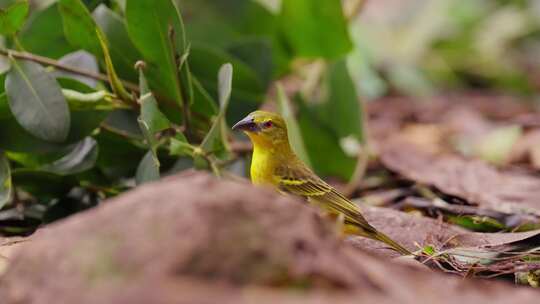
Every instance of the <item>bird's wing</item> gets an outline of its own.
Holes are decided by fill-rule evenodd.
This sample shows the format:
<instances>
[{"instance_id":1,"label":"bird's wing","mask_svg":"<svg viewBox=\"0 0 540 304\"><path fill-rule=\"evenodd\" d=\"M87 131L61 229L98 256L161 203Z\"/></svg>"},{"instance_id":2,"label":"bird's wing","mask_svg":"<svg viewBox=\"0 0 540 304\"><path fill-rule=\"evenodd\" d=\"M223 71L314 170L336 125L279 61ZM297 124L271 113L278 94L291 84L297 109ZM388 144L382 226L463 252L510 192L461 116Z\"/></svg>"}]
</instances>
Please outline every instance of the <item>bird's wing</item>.
<instances>
[{"instance_id":1,"label":"bird's wing","mask_svg":"<svg viewBox=\"0 0 540 304\"><path fill-rule=\"evenodd\" d=\"M331 212L344 215L347 221L358 225L364 229L370 231L374 229L361 214L356 205L321 179L303 164L298 164L294 166L283 166L276 168L275 172L276 178L279 182L279 188L284 191L293 194L305 197L310 201L315 202Z\"/></svg>"},{"instance_id":2,"label":"bird's wing","mask_svg":"<svg viewBox=\"0 0 540 304\"><path fill-rule=\"evenodd\" d=\"M332 187L326 183L317 176L308 168L302 164L298 164L294 166L278 166L275 171L274 174L279 182L279 186L281 190L297 195L308 197L324 195L332 191Z\"/></svg>"}]
</instances>

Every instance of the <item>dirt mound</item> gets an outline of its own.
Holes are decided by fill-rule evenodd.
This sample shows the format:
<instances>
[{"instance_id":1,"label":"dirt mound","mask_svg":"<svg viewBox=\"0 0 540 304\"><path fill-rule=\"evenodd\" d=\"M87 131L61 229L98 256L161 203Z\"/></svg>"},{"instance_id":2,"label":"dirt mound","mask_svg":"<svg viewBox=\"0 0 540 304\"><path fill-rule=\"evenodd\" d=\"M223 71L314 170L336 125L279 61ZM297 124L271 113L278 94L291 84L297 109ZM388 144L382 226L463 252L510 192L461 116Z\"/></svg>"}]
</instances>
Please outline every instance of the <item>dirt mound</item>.
<instances>
[{"instance_id":1,"label":"dirt mound","mask_svg":"<svg viewBox=\"0 0 540 304\"><path fill-rule=\"evenodd\" d=\"M99 207L50 226L38 232L17 254L0 280L0 297L4 303L296 303L301 300L306 303L356 303L360 302L399 303L435 302L440 303L479 303L489 299L493 303L507 303L511 300L522 303L537 302L538 292L497 283L484 284L476 281L468 281L422 270L373 256L342 242L334 233L334 226L321 219L315 211L301 203L268 190L255 188L248 184L217 180L203 173L189 173L144 186L103 204Z\"/></svg>"}]
</instances>

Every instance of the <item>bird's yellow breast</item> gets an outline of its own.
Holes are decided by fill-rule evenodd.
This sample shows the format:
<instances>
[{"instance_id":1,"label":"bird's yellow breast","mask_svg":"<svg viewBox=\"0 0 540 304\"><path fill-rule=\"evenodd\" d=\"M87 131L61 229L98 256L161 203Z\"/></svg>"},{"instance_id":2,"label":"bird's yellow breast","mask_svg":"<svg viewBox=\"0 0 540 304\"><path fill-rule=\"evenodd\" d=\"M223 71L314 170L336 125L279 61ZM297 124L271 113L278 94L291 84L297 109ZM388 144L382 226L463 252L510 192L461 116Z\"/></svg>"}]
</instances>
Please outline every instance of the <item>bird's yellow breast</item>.
<instances>
[{"instance_id":1,"label":"bird's yellow breast","mask_svg":"<svg viewBox=\"0 0 540 304\"><path fill-rule=\"evenodd\" d=\"M250 172L252 183L258 185L275 185L277 182L274 175L275 168L277 164L276 163L275 157L273 157L273 153L272 149L262 149L259 147L255 146L253 151Z\"/></svg>"}]
</instances>

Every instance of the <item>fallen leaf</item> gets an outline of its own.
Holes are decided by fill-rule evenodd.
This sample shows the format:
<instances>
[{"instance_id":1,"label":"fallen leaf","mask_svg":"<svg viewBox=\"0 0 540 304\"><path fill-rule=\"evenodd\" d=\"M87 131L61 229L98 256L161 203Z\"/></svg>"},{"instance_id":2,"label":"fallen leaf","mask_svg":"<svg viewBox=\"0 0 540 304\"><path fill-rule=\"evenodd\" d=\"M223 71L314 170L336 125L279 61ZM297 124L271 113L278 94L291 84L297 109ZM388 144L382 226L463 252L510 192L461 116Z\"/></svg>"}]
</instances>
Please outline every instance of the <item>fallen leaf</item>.
<instances>
[{"instance_id":1,"label":"fallen leaf","mask_svg":"<svg viewBox=\"0 0 540 304\"><path fill-rule=\"evenodd\" d=\"M510 214L527 214L540 218L540 178L525 174L498 170L480 160L469 160L453 155L434 155L420 149L416 146L399 140L395 140L386 144L381 151L381 161L385 167L415 182L435 187L443 193L461 198L470 204L497 211Z\"/></svg>"}]
</instances>

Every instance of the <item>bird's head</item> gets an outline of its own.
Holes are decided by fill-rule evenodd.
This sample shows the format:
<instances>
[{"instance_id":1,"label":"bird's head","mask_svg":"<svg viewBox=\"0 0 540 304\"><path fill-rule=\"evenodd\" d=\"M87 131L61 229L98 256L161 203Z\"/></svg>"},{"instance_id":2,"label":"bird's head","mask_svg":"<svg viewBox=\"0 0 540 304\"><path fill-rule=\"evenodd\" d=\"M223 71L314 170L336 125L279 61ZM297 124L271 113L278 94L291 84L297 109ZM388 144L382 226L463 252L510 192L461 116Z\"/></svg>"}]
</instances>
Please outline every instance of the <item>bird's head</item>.
<instances>
[{"instance_id":1,"label":"bird's head","mask_svg":"<svg viewBox=\"0 0 540 304\"><path fill-rule=\"evenodd\" d=\"M256 111L251 113L235 124L232 128L234 130L242 130L248 135L253 143L262 147L274 147L278 145L284 144L288 146L288 140L286 123L282 117L275 113L263 111Z\"/></svg>"}]
</instances>

